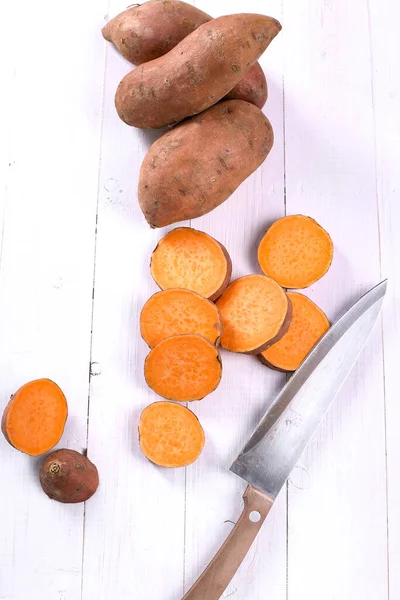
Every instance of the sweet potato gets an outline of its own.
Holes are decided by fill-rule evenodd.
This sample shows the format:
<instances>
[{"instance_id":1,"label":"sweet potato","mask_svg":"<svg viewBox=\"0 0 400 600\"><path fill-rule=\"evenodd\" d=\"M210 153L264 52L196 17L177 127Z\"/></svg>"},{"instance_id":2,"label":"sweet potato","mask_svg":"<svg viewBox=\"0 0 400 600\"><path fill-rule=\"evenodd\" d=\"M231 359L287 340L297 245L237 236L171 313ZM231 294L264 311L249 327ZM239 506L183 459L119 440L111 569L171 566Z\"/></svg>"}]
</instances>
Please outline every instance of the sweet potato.
<instances>
[{"instance_id":1,"label":"sweet potato","mask_svg":"<svg viewBox=\"0 0 400 600\"><path fill-rule=\"evenodd\" d=\"M158 244L152 255L150 268L152 276L159 287L163 290L174 288L179 288L191 290L212 301L216 300L226 288L230 281L232 269L232 263L229 255L224 246L206 233L190 228L183 227L174 229L165 236Z\"/></svg>"},{"instance_id":2,"label":"sweet potato","mask_svg":"<svg viewBox=\"0 0 400 600\"><path fill-rule=\"evenodd\" d=\"M324 313L312 300L300 293L288 292L288 296L292 304L292 321L286 334L276 343L259 355L261 362L273 369L287 372L291 372L296 370L310 351L329 328L329 321Z\"/></svg>"},{"instance_id":3,"label":"sweet potato","mask_svg":"<svg viewBox=\"0 0 400 600\"><path fill-rule=\"evenodd\" d=\"M273 144L273 131L270 123L260 109L250 103L238 100L227 100L219 103L200 114L185 121L163 135L151 146L142 164L140 173L138 195L139 203L144 215L151 227L163 227L173 223L198 217L208 213L227 199L247 177L251 175L265 160Z\"/></svg>"},{"instance_id":4,"label":"sweet potato","mask_svg":"<svg viewBox=\"0 0 400 600\"><path fill-rule=\"evenodd\" d=\"M3 414L1 426L4 436L11 445L22 452L33 456L37 456L46 453L57 444L61 437L63 432L68 413L67 401L62 391L57 384L48 379L38 379L25 384L12 396Z\"/></svg>"},{"instance_id":5,"label":"sweet potato","mask_svg":"<svg viewBox=\"0 0 400 600\"><path fill-rule=\"evenodd\" d=\"M275 281L262 275L248 275L240 278L232 282L217 302L221 314L223 330L221 338L221 346L232 352L251 354L258 354L279 340L288 330L291 319L291 303L286 293Z\"/></svg>"},{"instance_id":6,"label":"sweet potato","mask_svg":"<svg viewBox=\"0 0 400 600\"><path fill-rule=\"evenodd\" d=\"M266 77L262 68L259 63L256 63L244 76L239 82L224 98L226 100L230 99L243 100L249 102L262 109L264 106L268 98L268 89Z\"/></svg>"},{"instance_id":7,"label":"sweet potato","mask_svg":"<svg viewBox=\"0 0 400 600\"><path fill-rule=\"evenodd\" d=\"M87 501L96 491L99 484L99 478L97 468L88 458L73 450L65 449L60 449L49 454L44 460L40 470L40 482L43 490L50 498L63 503L77 503Z\"/></svg>"},{"instance_id":8,"label":"sweet potato","mask_svg":"<svg viewBox=\"0 0 400 600\"><path fill-rule=\"evenodd\" d=\"M145 379L150 388L165 399L180 401L189 401L200 400L215 390L220 382L222 374L222 367L219 353L215 346L199 335L178 335L162 340L151 350L145 361Z\"/></svg>"},{"instance_id":9,"label":"sweet potato","mask_svg":"<svg viewBox=\"0 0 400 600\"><path fill-rule=\"evenodd\" d=\"M186 37L201 25L211 20L210 16L194 6L178 0L151 0L142 4L129 8L112 19L103 27L102 32L104 38L115 45L124 58L136 65L151 61L166 54Z\"/></svg>"},{"instance_id":10,"label":"sweet potato","mask_svg":"<svg viewBox=\"0 0 400 600\"><path fill-rule=\"evenodd\" d=\"M195 7L179 0L151 0L141 5L131 7L110 20L102 30L103 36L106 40L114 44L117 49L127 60L136 65L151 61L164 55L201 25L211 20L212 17ZM264 73L260 65L256 63L244 76L228 95L226 99L241 99L253 103L262 109L267 99L267 85Z\"/></svg>"},{"instance_id":11,"label":"sweet potato","mask_svg":"<svg viewBox=\"0 0 400 600\"><path fill-rule=\"evenodd\" d=\"M164 339L175 335L188 334L200 334L213 344L218 345L221 331L221 321L219 311L213 303L194 292L184 289L169 289L155 294L145 303L140 316L140 327L142 338L151 348Z\"/></svg>"},{"instance_id":12,"label":"sweet potato","mask_svg":"<svg viewBox=\"0 0 400 600\"><path fill-rule=\"evenodd\" d=\"M196 416L187 408L182 405L171 402L160 401L152 404L143 410L140 418L139 429L139 441L142 452L150 461L160 466L169 468L184 467L194 462L200 455L203 449L205 441L204 432Z\"/></svg>"},{"instance_id":13,"label":"sweet potato","mask_svg":"<svg viewBox=\"0 0 400 600\"><path fill-rule=\"evenodd\" d=\"M220 100L240 81L243 76L254 64L280 30L281 26L278 21L269 17L253 14L240 14L217 18L201 26L183 40L167 54L157 59L143 64L123 78L118 87L115 98L116 109L121 119L129 125L144 128L160 128L177 123L187 117L202 112Z\"/></svg>"},{"instance_id":14,"label":"sweet potato","mask_svg":"<svg viewBox=\"0 0 400 600\"><path fill-rule=\"evenodd\" d=\"M278 220L271 226L264 236L258 248L258 259L260 267L264 274L272 278L285 288L298 289L306 288L316 282L329 270L333 257L333 243L328 233L312 218L302 215L292 215Z\"/></svg>"}]
</instances>

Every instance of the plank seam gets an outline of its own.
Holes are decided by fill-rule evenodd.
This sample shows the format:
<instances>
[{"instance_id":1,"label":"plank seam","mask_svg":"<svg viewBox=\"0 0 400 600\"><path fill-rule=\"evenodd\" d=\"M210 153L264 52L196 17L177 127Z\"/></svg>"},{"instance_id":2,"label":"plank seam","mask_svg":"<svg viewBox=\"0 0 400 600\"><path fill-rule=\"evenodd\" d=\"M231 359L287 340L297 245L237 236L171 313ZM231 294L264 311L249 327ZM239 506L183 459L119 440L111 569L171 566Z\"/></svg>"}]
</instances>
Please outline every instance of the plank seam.
<instances>
[{"instance_id":1,"label":"plank seam","mask_svg":"<svg viewBox=\"0 0 400 600\"><path fill-rule=\"evenodd\" d=\"M104 126L105 92L107 67L108 49L108 44L105 42L103 78L101 97L100 129L99 144L99 157L98 166L97 189L97 195L94 238L93 271L92 292L91 323L89 357L88 386L87 420L86 433L86 455L88 450L89 438L90 403L91 397L91 377L90 366L92 361L93 343L94 307L95 293L96 271L97 246L98 238L98 219L99 209L100 187L100 179L102 156L102 149ZM83 600L84 586L84 573L85 551L86 529L86 501L84 507L82 537L82 553L81 576L81 600ZM110 0L107 1L107 15L109 14L110 8Z\"/></svg>"},{"instance_id":2,"label":"plank seam","mask_svg":"<svg viewBox=\"0 0 400 600\"><path fill-rule=\"evenodd\" d=\"M285 94L285 54L283 49L282 64L282 124L283 146L283 185L284 215L287 216L287 198L286 175L286 117ZM286 600L289 600L289 483L287 480L285 494L286 510L286 557L285 555L286 563L286 570L285 574L286 580L286 588L285 592ZM281 0L281 13L282 27L284 27L284 0ZM286 375L286 383L290 377Z\"/></svg>"},{"instance_id":3,"label":"plank seam","mask_svg":"<svg viewBox=\"0 0 400 600\"><path fill-rule=\"evenodd\" d=\"M385 455L385 492L386 496L385 500L386 516L386 550L387 572L387 598L390 600L390 539L389 516L389 495L388 472L388 448L387 405L387 399L385 348L383 314L381 312L380 321L381 344L382 350L382 365L383 387L383 404ZM373 53L372 49L373 45L371 21L371 15L370 0L366 0L367 8L370 58L371 94L373 129L374 157L375 181L376 205L378 238L380 278L383 279L382 243L381 232L381 220L379 199L378 176L377 151L377 133L375 103L374 66Z\"/></svg>"}]
</instances>

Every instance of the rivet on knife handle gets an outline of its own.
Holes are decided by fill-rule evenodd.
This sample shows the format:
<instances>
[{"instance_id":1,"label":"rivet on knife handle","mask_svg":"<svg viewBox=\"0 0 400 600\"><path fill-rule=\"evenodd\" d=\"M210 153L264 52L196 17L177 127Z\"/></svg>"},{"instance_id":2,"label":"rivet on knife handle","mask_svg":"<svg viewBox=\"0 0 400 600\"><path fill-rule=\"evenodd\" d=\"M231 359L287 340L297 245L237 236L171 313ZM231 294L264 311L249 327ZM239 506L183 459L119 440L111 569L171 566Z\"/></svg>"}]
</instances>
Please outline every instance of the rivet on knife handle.
<instances>
[{"instance_id":1,"label":"rivet on knife handle","mask_svg":"<svg viewBox=\"0 0 400 600\"><path fill-rule=\"evenodd\" d=\"M244 509L238 521L230 534L214 558L203 573L182 600L218 600L221 596L240 566L262 526L273 504L273 499L262 493L252 486L248 486L243 496L244 502Z\"/></svg>"}]
</instances>

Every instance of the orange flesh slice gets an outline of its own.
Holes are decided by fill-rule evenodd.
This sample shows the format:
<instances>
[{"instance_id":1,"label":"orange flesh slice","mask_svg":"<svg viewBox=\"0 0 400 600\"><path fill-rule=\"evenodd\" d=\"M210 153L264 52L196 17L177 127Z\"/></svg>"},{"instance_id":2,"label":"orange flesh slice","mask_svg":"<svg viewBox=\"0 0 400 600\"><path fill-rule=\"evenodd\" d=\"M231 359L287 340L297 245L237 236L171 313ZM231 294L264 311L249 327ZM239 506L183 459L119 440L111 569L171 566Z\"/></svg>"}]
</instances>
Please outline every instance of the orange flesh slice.
<instances>
[{"instance_id":1,"label":"orange flesh slice","mask_svg":"<svg viewBox=\"0 0 400 600\"><path fill-rule=\"evenodd\" d=\"M261 354L262 362L274 368L288 372L295 371L300 365L311 350L329 328L329 322L323 311L311 300L302 294L289 291L288 295L292 303L292 320L287 333L283 336L281 340L274 344Z\"/></svg>"},{"instance_id":2,"label":"orange flesh slice","mask_svg":"<svg viewBox=\"0 0 400 600\"><path fill-rule=\"evenodd\" d=\"M66 398L60 388L53 382L47 379L40 379L28 383L21 387L12 398L3 416L2 426L3 432L10 444L20 451L33 456L44 454L57 444L62 435L67 417L68 411Z\"/></svg>"},{"instance_id":3,"label":"orange flesh slice","mask_svg":"<svg viewBox=\"0 0 400 600\"><path fill-rule=\"evenodd\" d=\"M222 372L221 362L219 353L215 346L199 335L180 335L168 338L158 343L150 352L145 361L145 379L151 389L164 398L179 401L189 401L200 400L215 390L221 380Z\"/></svg>"},{"instance_id":4,"label":"orange flesh slice","mask_svg":"<svg viewBox=\"0 0 400 600\"><path fill-rule=\"evenodd\" d=\"M160 341L171 336L183 334L198 334L204 337L213 344L218 344L221 330L221 323L218 309L213 303L194 292L182 289L171 289L156 293L147 301L142 310L140 318L141 334L144 340L150 347L154 347Z\"/></svg>"},{"instance_id":5,"label":"orange flesh slice","mask_svg":"<svg viewBox=\"0 0 400 600\"><path fill-rule=\"evenodd\" d=\"M151 262L151 273L158 286L162 289L181 288L191 290L210 300L215 300L222 292L229 282L231 273L231 262L229 256L223 246L208 234L189 228L177 228L166 235L159 243L153 254Z\"/></svg>"},{"instance_id":6,"label":"orange flesh slice","mask_svg":"<svg viewBox=\"0 0 400 600\"><path fill-rule=\"evenodd\" d=\"M258 251L258 259L261 269L265 275L272 278L285 288L298 289L306 288L318 280L329 270L333 257L333 243L328 233L314 220L309 217L301 215L294 215L280 219L273 224L262 239Z\"/></svg>"},{"instance_id":7,"label":"orange flesh slice","mask_svg":"<svg viewBox=\"0 0 400 600\"><path fill-rule=\"evenodd\" d=\"M287 329L289 321L288 316L290 305L286 293L275 281L262 275L250 275L238 279L231 283L217 303L221 315L223 331L221 338L221 346L233 352L250 353L259 353L270 344L279 339Z\"/></svg>"},{"instance_id":8,"label":"orange flesh slice","mask_svg":"<svg viewBox=\"0 0 400 600\"><path fill-rule=\"evenodd\" d=\"M190 410L183 406L175 403L162 401L154 403L144 409L141 415L139 427L139 437L141 450L148 459L157 465L170 468L187 466L195 461L202 452L205 441L204 432L197 418Z\"/></svg>"}]
</instances>

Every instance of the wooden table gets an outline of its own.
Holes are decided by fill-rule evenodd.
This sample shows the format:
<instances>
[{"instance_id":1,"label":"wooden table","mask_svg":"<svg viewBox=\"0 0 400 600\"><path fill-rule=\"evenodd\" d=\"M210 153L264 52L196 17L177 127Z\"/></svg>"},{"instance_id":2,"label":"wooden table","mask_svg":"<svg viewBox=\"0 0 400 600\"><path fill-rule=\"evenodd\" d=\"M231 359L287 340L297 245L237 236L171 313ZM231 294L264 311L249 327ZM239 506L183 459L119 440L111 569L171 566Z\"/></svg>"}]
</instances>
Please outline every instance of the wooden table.
<instances>
[{"instance_id":1,"label":"wooden table","mask_svg":"<svg viewBox=\"0 0 400 600\"><path fill-rule=\"evenodd\" d=\"M0 407L21 384L36 377L50 377L60 384L68 399L70 416L60 446L87 451L100 470L101 485L97 494L85 505L60 505L43 495L36 477L40 460L27 457L0 440L0 600L179 600L227 535L240 511L244 483L227 470L232 460L286 378L265 368L254 358L224 353L224 380L215 394L192 406L205 428L208 443L200 460L185 470L160 470L144 459L138 448L137 427L140 411L157 397L144 385L143 363L147 350L138 330L138 314L144 302L157 289L149 274L150 253L165 230L150 231L138 207L136 193L140 163L157 133L129 128L118 119L114 107L114 89L130 67L99 34L105 21L127 7L124 0L6 1L3 7L1 127L2 168L0 210ZM284 214L303 213L315 218L331 233L337 250L331 271L307 292L334 320L369 288L387 276L390 282L383 318L335 404L297 465L244 565L223 596L244 600L391 600L400 598L400 432L400 69L399 6L394 0L247 0L201 0L200 8L215 15L244 11L267 13L281 20L284 29L261 59L269 80L269 99L265 110L275 130L275 146L266 162L222 207L190 224L211 234L226 245L233 258L234 277L257 271L256 244L268 224Z\"/></svg>"}]
</instances>

